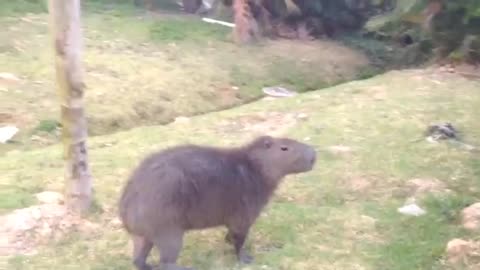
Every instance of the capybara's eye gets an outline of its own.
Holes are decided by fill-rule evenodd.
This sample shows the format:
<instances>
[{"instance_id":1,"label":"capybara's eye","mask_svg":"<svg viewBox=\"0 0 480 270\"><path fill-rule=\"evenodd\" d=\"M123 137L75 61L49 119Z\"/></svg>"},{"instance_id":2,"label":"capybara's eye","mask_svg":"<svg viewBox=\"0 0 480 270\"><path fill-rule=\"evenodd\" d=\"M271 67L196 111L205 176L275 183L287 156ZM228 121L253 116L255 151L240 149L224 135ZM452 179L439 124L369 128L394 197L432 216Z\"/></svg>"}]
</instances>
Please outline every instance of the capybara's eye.
<instances>
[{"instance_id":1,"label":"capybara's eye","mask_svg":"<svg viewBox=\"0 0 480 270\"><path fill-rule=\"evenodd\" d=\"M284 146L282 146L281 149L283 151L287 151L288 149L288 147Z\"/></svg>"}]
</instances>

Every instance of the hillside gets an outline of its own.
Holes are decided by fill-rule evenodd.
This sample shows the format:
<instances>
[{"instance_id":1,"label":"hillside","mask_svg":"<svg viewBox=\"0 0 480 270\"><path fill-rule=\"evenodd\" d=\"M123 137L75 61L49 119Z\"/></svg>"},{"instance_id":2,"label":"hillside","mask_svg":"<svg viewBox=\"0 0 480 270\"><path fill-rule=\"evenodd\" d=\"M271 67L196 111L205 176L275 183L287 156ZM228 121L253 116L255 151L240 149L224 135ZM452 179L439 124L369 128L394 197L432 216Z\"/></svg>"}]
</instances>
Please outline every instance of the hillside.
<instances>
[{"instance_id":1,"label":"hillside","mask_svg":"<svg viewBox=\"0 0 480 270\"><path fill-rule=\"evenodd\" d=\"M337 42L327 40L301 43L286 40L266 41L251 47L237 47L229 38L230 28L201 22L199 17L186 16L172 11L159 14L150 14L126 4L119 4L111 8L103 4L94 5L91 0L83 12L85 43L84 55L87 115L90 135L103 135L144 125L155 125L169 123L179 116L189 116L231 107L250 102L260 97L262 87L279 85L301 92L318 89L360 77L369 73L369 59L362 53L351 49ZM44 9L33 12L0 12L0 27L4 29L0 35L0 72L7 72L18 78L18 82L6 84L0 79L0 124L16 125L20 130L14 145L0 145L0 154L12 149L29 149L59 142L59 107L54 85L54 70L52 50L48 34L48 17ZM14 4L2 3L0 9L7 9Z\"/></svg>"},{"instance_id":2,"label":"hillside","mask_svg":"<svg viewBox=\"0 0 480 270\"><path fill-rule=\"evenodd\" d=\"M32 255L22 255L22 245L16 251L4 249L9 255L6 269L131 269L130 256L131 247L126 235L115 221L115 202L130 170L144 156L151 151L180 143L202 143L214 145L237 145L259 134L283 135L306 141L316 146L319 152L318 164L313 172L286 179L270 205L253 229L247 244L256 258L256 263L243 269L345 269L385 269L394 270L417 269L449 269L444 258L446 243L453 238L479 239L461 229L459 216L462 209L480 198L480 159L479 154L446 142L432 143L420 139L428 125L448 121L461 131L463 141L480 147L480 82L467 80L455 74L433 69L394 71L367 80L355 81L285 99L265 99L233 109L184 119L166 126L137 127L130 130L89 139L90 155L95 184L96 210L89 218L89 226L74 230L66 230L66 234L54 237L48 234L34 234L27 243L17 240L36 252ZM64 184L60 145L29 151L12 151L0 158L1 184L0 208L3 213L35 204L34 194L44 190L62 191ZM201 269L234 269L235 259L223 241L223 228L187 234L180 262ZM428 214L417 217L407 217L396 211L413 195ZM479 260L469 259L465 269L477 269Z\"/></svg>"}]
</instances>

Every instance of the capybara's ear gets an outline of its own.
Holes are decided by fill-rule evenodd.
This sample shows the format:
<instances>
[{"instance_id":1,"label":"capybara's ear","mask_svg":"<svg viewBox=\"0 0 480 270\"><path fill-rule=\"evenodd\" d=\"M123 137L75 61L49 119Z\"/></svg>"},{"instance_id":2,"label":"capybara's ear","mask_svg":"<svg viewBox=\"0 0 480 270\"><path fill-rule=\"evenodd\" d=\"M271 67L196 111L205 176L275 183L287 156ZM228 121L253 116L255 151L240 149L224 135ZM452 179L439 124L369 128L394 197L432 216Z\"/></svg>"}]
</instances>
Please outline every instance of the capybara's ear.
<instances>
[{"instance_id":1,"label":"capybara's ear","mask_svg":"<svg viewBox=\"0 0 480 270\"><path fill-rule=\"evenodd\" d=\"M263 143L266 149L267 147L267 149L270 148L273 144L273 138L269 136L264 136L263 141Z\"/></svg>"}]
</instances>

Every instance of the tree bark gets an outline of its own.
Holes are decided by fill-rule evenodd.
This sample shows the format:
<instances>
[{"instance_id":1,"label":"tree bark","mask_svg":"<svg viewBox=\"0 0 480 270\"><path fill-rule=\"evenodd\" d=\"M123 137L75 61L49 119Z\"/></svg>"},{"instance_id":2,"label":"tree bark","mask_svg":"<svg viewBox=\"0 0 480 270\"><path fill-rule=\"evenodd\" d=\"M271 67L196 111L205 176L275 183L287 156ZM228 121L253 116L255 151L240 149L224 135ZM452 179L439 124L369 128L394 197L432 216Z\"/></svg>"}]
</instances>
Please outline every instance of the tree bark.
<instances>
[{"instance_id":1,"label":"tree bark","mask_svg":"<svg viewBox=\"0 0 480 270\"><path fill-rule=\"evenodd\" d=\"M246 44L255 41L259 40L261 36L260 33L259 27L250 7L248 0L233 0L234 19L235 23L235 27L233 31L235 43L240 44Z\"/></svg>"},{"instance_id":2,"label":"tree bark","mask_svg":"<svg viewBox=\"0 0 480 270\"><path fill-rule=\"evenodd\" d=\"M57 89L60 100L61 110L62 136L64 148L64 158L66 162L66 194L68 206L76 212L83 213L89 209L92 199L92 179L88 161L88 156L86 143L87 137L87 126L84 109L83 100L84 89L83 74L81 61L82 53L82 37L80 12L81 6L81 0L49 0L50 21L51 31L54 46Z\"/></svg>"}]
</instances>

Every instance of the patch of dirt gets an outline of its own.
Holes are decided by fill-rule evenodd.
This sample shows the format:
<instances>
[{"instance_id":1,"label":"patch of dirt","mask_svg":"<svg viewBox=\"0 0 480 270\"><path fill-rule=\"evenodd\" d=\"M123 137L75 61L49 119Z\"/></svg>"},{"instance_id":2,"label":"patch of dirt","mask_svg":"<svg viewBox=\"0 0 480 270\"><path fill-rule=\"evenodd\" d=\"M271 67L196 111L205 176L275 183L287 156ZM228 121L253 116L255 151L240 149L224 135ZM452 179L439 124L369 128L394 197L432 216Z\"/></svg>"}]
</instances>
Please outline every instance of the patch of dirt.
<instances>
[{"instance_id":1,"label":"patch of dirt","mask_svg":"<svg viewBox=\"0 0 480 270\"><path fill-rule=\"evenodd\" d=\"M14 122L14 116L12 114L8 113L4 113L0 112L0 123L9 123Z\"/></svg>"},{"instance_id":2,"label":"patch of dirt","mask_svg":"<svg viewBox=\"0 0 480 270\"><path fill-rule=\"evenodd\" d=\"M349 185L347 185L350 190L356 192L362 192L366 190L372 186L372 183L367 178L361 177L355 177L350 179L349 178L348 184Z\"/></svg>"},{"instance_id":3,"label":"patch of dirt","mask_svg":"<svg viewBox=\"0 0 480 270\"><path fill-rule=\"evenodd\" d=\"M350 193L350 195L357 194L363 194L366 192L370 193L373 192L380 192L379 187L381 180L379 177L373 174L367 174L359 173L361 174L351 173L346 173L348 174L338 180L338 185L344 189L346 193Z\"/></svg>"},{"instance_id":4,"label":"patch of dirt","mask_svg":"<svg viewBox=\"0 0 480 270\"><path fill-rule=\"evenodd\" d=\"M215 93L217 97L220 101L219 103L221 107L228 106L232 106L238 104L241 100L238 90L240 88L233 86L219 86L214 89L216 89Z\"/></svg>"},{"instance_id":5,"label":"patch of dirt","mask_svg":"<svg viewBox=\"0 0 480 270\"><path fill-rule=\"evenodd\" d=\"M69 212L66 206L61 204L41 204L25 208L16 210L6 215L0 216L0 224L3 224L0 228L0 256L7 256L19 254L29 255L34 254L39 245L44 245L52 241L57 241L69 232L75 229L81 231L90 231L95 229L97 225L82 219L78 216Z\"/></svg>"},{"instance_id":6,"label":"patch of dirt","mask_svg":"<svg viewBox=\"0 0 480 270\"><path fill-rule=\"evenodd\" d=\"M480 242L476 241L468 241L461 239L453 239L447 243L446 252L447 259L449 264L453 266L459 266L463 265L464 267L468 267L468 269L479 269L476 267L480 267Z\"/></svg>"},{"instance_id":7,"label":"patch of dirt","mask_svg":"<svg viewBox=\"0 0 480 270\"><path fill-rule=\"evenodd\" d=\"M460 75L468 79L476 80L480 80L480 67L467 64L463 63L464 64L454 65L447 65L439 67L438 69L443 72L451 73L455 73Z\"/></svg>"},{"instance_id":8,"label":"patch of dirt","mask_svg":"<svg viewBox=\"0 0 480 270\"><path fill-rule=\"evenodd\" d=\"M408 181L406 185L407 189L408 189L410 194L414 197L421 197L430 194L441 195L446 194L452 192L446 187L445 183L437 179L431 178L415 178Z\"/></svg>"},{"instance_id":9,"label":"patch of dirt","mask_svg":"<svg viewBox=\"0 0 480 270\"><path fill-rule=\"evenodd\" d=\"M306 118L304 113L297 113L299 114L291 113L269 112L263 112L261 113L245 115L238 117L225 119L218 124L215 128L219 133L249 133L257 135L263 135L268 134L274 136L279 136L284 134L287 130L295 125L300 119L304 119Z\"/></svg>"},{"instance_id":10,"label":"patch of dirt","mask_svg":"<svg viewBox=\"0 0 480 270\"><path fill-rule=\"evenodd\" d=\"M469 206L462 210L461 217L462 215L462 224L464 228L470 230L474 231L476 230L480 230L480 203L476 203Z\"/></svg>"},{"instance_id":11,"label":"patch of dirt","mask_svg":"<svg viewBox=\"0 0 480 270\"><path fill-rule=\"evenodd\" d=\"M338 182L339 187L343 188L345 198L349 201L355 201L366 196L375 200L380 200L380 201L393 198L404 199L410 197L411 191L410 193L404 185L395 186L391 184L397 180L394 179L385 178L374 173L364 174L356 174L354 173L341 178Z\"/></svg>"},{"instance_id":12,"label":"patch of dirt","mask_svg":"<svg viewBox=\"0 0 480 270\"><path fill-rule=\"evenodd\" d=\"M370 197L372 192L378 192L376 184L375 179L369 176L359 175L352 175L341 179L338 183L339 185L344 191L343 197L348 201L356 201L360 197L365 196L363 195L369 194Z\"/></svg>"}]
</instances>

